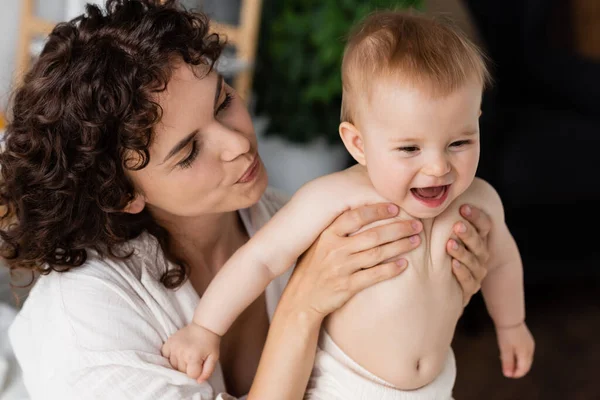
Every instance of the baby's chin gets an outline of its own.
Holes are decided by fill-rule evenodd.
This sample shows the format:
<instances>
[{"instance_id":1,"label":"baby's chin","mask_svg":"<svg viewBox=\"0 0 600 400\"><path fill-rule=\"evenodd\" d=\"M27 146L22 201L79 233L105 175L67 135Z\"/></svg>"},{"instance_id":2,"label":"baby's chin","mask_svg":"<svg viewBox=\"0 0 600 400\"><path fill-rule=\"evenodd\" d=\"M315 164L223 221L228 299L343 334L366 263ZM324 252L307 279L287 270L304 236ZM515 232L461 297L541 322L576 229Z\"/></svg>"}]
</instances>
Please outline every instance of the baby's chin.
<instances>
[{"instance_id":1,"label":"baby's chin","mask_svg":"<svg viewBox=\"0 0 600 400\"><path fill-rule=\"evenodd\" d=\"M403 207L401 206L402 210L409 216L413 218L420 219L428 219L435 218L442 214L448 207L451 203L451 201L447 201L439 207L431 208L424 205L418 204L413 204L413 202L409 202L412 204L407 204Z\"/></svg>"}]
</instances>

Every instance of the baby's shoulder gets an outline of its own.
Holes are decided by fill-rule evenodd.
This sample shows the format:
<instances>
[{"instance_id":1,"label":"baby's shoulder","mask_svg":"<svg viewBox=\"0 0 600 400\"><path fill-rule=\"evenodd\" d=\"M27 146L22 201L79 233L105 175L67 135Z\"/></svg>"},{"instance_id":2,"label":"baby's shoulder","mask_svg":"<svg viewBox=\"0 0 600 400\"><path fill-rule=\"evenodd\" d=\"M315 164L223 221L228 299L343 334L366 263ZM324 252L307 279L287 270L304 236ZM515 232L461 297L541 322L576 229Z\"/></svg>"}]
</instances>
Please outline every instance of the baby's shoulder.
<instances>
[{"instance_id":1,"label":"baby's shoulder","mask_svg":"<svg viewBox=\"0 0 600 400\"><path fill-rule=\"evenodd\" d=\"M480 178L475 178L473 182L469 187L457 200L463 203L468 203L483 209L494 208L492 209L502 208L501 200L499 195L492 185Z\"/></svg>"},{"instance_id":2,"label":"baby's shoulder","mask_svg":"<svg viewBox=\"0 0 600 400\"><path fill-rule=\"evenodd\" d=\"M466 204L474 206L484 211L493 220L504 221L504 210L500 196L493 186L486 181L480 178L475 178L473 182L466 191L454 200L452 205L446 210L445 214L458 212L459 207Z\"/></svg>"},{"instance_id":3,"label":"baby's shoulder","mask_svg":"<svg viewBox=\"0 0 600 400\"><path fill-rule=\"evenodd\" d=\"M311 181L306 184L299 190L295 196L316 196L323 200L347 203L347 208L355 208L366 204L370 204L388 201L377 193L370 180L364 166L356 165L349 168L330 174L322 176Z\"/></svg>"}]
</instances>

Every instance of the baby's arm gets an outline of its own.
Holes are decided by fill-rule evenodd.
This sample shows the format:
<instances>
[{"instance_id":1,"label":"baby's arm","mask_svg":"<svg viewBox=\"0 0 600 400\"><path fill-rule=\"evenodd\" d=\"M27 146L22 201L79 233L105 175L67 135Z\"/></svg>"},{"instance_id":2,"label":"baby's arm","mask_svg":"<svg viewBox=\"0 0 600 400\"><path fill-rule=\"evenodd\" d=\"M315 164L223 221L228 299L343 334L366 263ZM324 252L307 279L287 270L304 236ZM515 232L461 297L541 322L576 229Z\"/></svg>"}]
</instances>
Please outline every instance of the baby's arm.
<instances>
[{"instance_id":1,"label":"baby's arm","mask_svg":"<svg viewBox=\"0 0 600 400\"><path fill-rule=\"evenodd\" d=\"M495 190L485 181L478 179L473 183L477 185L477 195L484 210L488 212L492 220L492 228L489 237L490 258L488 268L489 273L482 283L482 291L488 311L496 326L501 327L514 326L523 322L525 318L522 264L518 248L505 222L504 211L500 198Z\"/></svg>"},{"instance_id":2,"label":"baby's arm","mask_svg":"<svg viewBox=\"0 0 600 400\"><path fill-rule=\"evenodd\" d=\"M295 261L316 239L325 228L340 214L350 206L361 205L360 198L368 198L368 193L376 193L353 182L352 175L342 171L310 182L303 186L281 210L243 246L239 248L221 268L208 287L195 310L192 323L181 329L168 338L162 349L162 354L171 360L172 366L200 382L208 379L214 370L219 356L220 340L235 320L265 289L270 282L289 268Z\"/></svg>"},{"instance_id":3,"label":"baby's arm","mask_svg":"<svg viewBox=\"0 0 600 400\"><path fill-rule=\"evenodd\" d=\"M344 171L319 178L303 186L279 212L226 262L209 286L196 309L193 322L219 335L223 335L241 312L255 300L275 277L285 272L331 222L346 209L365 204L374 196L375 191L353 182L352 175Z\"/></svg>"},{"instance_id":4,"label":"baby's arm","mask_svg":"<svg viewBox=\"0 0 600 400\"><path fill-rule=\"evenodd\" d=\"M496 191L485 181L477 179L474 184L476 185L476 195L480 200L483 207L488 213L492 219L492 229L489 236L489 242L491 255L489 263L489 273L482 283L482 293L489 313L494 322L496 329L501 352L503 369L506 376L517 377L523 376L529 369L532 361L534 344L525 322L525 310L522 261L516 244L505 222L504 211L501 201Z\"/></svg>"}]
</instances>

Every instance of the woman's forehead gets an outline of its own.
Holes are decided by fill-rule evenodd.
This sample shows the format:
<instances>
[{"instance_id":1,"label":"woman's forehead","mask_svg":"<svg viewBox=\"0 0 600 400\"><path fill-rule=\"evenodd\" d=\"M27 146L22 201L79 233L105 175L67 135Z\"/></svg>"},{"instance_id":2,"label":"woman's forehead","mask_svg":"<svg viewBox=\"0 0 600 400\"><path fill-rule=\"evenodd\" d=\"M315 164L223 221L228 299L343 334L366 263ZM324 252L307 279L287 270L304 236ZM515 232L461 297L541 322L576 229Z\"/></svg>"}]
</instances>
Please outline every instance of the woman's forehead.
<instances>
[{"instance_id":1,"label":"woman's forehead","mask_svg":"<svg viewBox=\"0 0 600 400\"><path fill-rule=\"evenodd\" d=\"M155 153L156 158L164 157L175 144L195 130L201 130L203 126L211 122L214 116L215 95L221 78L216 72L212 71L208 73L202 71L196 72L187 64L174 69L170 80L167 85L166 90L158 94L157 102L162 109L161 121L156 127L151 153Z\"/></svg>"}]
</instances>

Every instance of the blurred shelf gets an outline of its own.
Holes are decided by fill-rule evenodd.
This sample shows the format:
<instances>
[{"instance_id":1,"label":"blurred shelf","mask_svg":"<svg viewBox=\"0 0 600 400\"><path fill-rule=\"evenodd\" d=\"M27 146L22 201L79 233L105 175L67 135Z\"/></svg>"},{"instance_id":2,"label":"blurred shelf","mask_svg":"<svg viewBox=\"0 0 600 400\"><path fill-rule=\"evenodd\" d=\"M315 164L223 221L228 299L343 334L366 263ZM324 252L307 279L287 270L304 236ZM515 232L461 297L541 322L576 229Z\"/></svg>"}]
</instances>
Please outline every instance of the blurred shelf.
<instances>
[{"instance_id":1,"label":"blurred shelf","mask_svg":"<svg viewBox=\"0 0 600 400\"><path fill-rule=\"evenodd\" d=\"M246 71L250 71L252 69L253 65L246 61L239 58L234 55L228 54L222 54L215 66L218 72L226 78L233 78L237 76Z\"/></svg>"},{"instance_id":2,"label":"blurred shelf","mask_svg":"<svg viewBox=\"0 0 600 400\"><path fill-rule=\"evenodd\" d=\"M235 54L225 52L216 65L217 70L226 77L233 80L233 86L242 98L248 103L251 92L254 65L262 7L262 0L241 0L239 12L239 25L211 22L211 31L223 36L231 47L235 48ZM55 23L38 17L34 14L33 0L21 0L21 16L19 40L17 51L17 61L15 71L15 85L19 84L23 75L28 69L33 58L40 54L45 42L45 37L54 29Z\"/></svg>"},{"instance_id":3,"label":"blurred shelf","mask_svg":"<svg viewBox=\"0 0 600 400\"><path fill-rule=\"evenodd\" d=\"M1 112L0 113L0 147L2 146L4 133L5 132L6 124L7 123L5 115ZM0 212L2 212L1 206L0 208ZM1 264L0 267L1 269Z\"/></svg>"}]
</instances>

